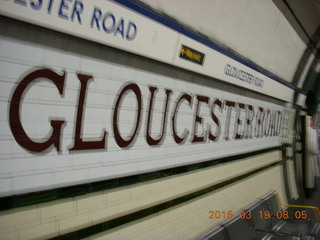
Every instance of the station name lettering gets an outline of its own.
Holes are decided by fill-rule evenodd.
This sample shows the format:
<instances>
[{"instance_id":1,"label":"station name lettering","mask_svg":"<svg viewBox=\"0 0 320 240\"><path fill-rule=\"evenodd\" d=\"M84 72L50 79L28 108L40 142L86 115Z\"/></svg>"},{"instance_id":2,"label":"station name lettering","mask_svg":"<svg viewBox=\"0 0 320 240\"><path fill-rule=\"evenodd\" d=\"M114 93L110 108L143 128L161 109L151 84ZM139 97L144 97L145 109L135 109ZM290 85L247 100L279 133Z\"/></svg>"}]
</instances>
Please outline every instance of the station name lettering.
<instances>
[{"instance_id":1,"label":"station name lettering","mask_svg":"<svg viewBox=\"0 0 320 240\"><path fill-rule=\"evenodd\" d=\"M115 97L111 115L111 125L101 130L101 134L94 139L84 141L82 131L85 122L83 117L86 104L86 96L89 90L88 84L94 80L94 76L77 73L76 77L80 84L76 113L74 121L73 143L68 151L74 151L94 149L107 149L109 134L107 130L112 131L115 141L119 147L125 149L133 146L138 135L143 134L139 131L144 123L147 128L144 135L146 144L150 146L160 145L167 133L166 128L170 125L175 144L183 144L187 141L194 143L207 143L221 141L239 140L279 136L281 128L283 114L281 111L225 99L220 99L213 96L208 96L184 92L178 93L176 98L172 100L173 90L168 88L160 89L156 86L149 86L146 93L142 92L141 87L132 81L123 84ZM67 79L67 72L60 74L48 68L43 68L31 72L18 83L9 102L9 123L13 136L19 145L32 152L42 152L53 147L60 153L63 133L63 126L67 124L65 120L60 118L50 117L51 131L47 139L31 139L24 129L20 115L25 93L33 86L35 82L48 81L57 89L57 95L64 97ZM136 103L134 111L135 119L131 133L127 136L120 130L119 114L126 106L122 104L129 93ZM163 99L163 106L160 133L155 137L151 133L155 100ZM193 119L193 124L185 127L183 131L179 128L177 118L181 113L180 108L182 104L186 105L189 112ZM206 121L210 123L205 126L204 121L203 110L208 112ZM165 97L157 99L157 91L163 91ZM142 122L142 114L146 114L145 123ZM148 105L144 110L143 101L147 101ZM143 96L148 96L148 99L143 99Z\"/></svg>"}]
</instances>

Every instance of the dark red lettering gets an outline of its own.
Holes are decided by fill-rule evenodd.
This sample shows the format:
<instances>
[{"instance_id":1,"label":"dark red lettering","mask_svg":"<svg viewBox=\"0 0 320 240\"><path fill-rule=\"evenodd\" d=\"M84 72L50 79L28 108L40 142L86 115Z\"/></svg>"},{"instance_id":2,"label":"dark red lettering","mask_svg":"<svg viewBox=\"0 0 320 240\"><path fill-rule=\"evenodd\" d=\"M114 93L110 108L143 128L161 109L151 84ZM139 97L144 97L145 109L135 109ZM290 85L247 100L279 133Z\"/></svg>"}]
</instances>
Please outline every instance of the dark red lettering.
<instances>
[{"instance_id":1,"label":"dark red lettering","mask_svg":"<svg viewBox=\"0 0 320 240\"><path fill-rule=\"evenodd\" d=\"M224 102L224 106L226 106L227 110L226 122L225 127L225 135L224 139L227 141L230 140L229 135L230 124L231 114L232 109L235 107L235 102L229 101L230 100L225 100Z\"/></svg>"},{"instance_id":2,"label":"dark red lettering","mask_svg":"<svg viewBox=\"0 0 320 240\"><path fill-rule=\"evenodd\" d=\"M41 142L38 141L36 142L30 139L26 133L21 123L20 114L20 106L22 97L30 84L36 80L43 79L50 80L57 88L61 96L63 95L65 78L66 74L65 72L61 75L58 74L49 69L41 69L32 72L22 79L13 93L10 105L9 113L9 117L10 127L14 137L19 145L28 150L34 152L41 152L52 146L54 146L60 153L61 130L63 125L66 121L58 120L52 120L50 123L52 127L52 133L48 140Z\"/></svg>"},{"instance_id":3,"label":"dark red lettering","mask_svg":"<svg viewBox=\"0 0 320 240\"><path fill-rule=\"evenodd\" d=\"M165 105L163 110L163 114L162 123L161 132L157 139L152 138L150 135L151 128L152 124L152 120L153 106L155 91L159 90L155 87L149 87L150 95L151 93L150 98L149 104L148 117L147 124L146 137L147 143L151 146L159 144L162 141L164 134L166 126L166 120L168 107L170 99L170 96L172 92L171 90L166 89L166 100Z\"/></svg>"},{"instance_id":4,"label":"dark red lettering","mask_svg":"<svg viewBox=\"0 0 320 240\"><path fill-rule=\"evenodd\" d=\"M253 133L253 129L252 125L254 116L254 109L252 105L246 105L245 110L246 108L246 120L244 130L243 138L247 139L248 138L252 138Z\"/></svg>"},{"instance_id":5,"label":"dark red lettering","mask_svg":"<svg viewBox=\"0 0 320 240\"><path fill-rule=\"evenodd\" d=\"M214 112L215 106L217 106L221 109L219 110L222 111L222 102L218 99L216 99L212 101L211 113L211 117L212 119L216 125L216 131L214 135L209 128L209 131L208 136L211 141L217 141L219 138L221 130L220 129L220 122L218 118L215 114Z\"/></svg>"},{"instance_id":6,"label":"dark red lettering","mask_svg":"<svg viewBox=\"0 0 320 240\"><path fill-rule=\"evenodd\" d=\"M271 111L270 109L266 109L264 120L264 136L268 137L271 133L272 127L272 120Z\"/></svg>"},{"instance_id":7,"label":"dark red lettering","mask_svg":"<svg viewBox=\"0 0 320 240\"><path fill-rule=\"evenodd\" d=\"M236 106L236 113L235 128L234 132L235 137L233 138L238 139L242 139L243 137L243 132L242 134L238 133L242 131L240 130L239 129L242 124L242 120L240 119L241 115L241 109L244 110L245 106L245 104L241 103L237 103Z\"/></svg>"},{"instance_id":8,"label":"dark red lettering","mask_svg":"<svg viewBox=\"0 0 320 240\"><path fill-rule=\"evenodd\" d=\"M255 132L255 136L256 138L263 137L263 128L264 116L265 116L264 112L264 108L260 107L258 107L258 111L256 115L256 119Z\"/></svg>"},{"instance_id":9,"label":"dark red lettering","mask_svg":"<svg viewBox=\"0 0 320 240\"><path fill-rule=\"evenodd\" d=\"M140 122L142 107L142 100L141 93L140 89L138 85L134 83L133 83L126 85L122 90L119 95L115 105L113 117L113 128L115 139L119 147L124 148L130 146L134 140L137 134L138 130L140 126ZM135 128L131 136L127 140L123 138L120 134L118 126L118 114L123 98L128 91L132 91L135 95L137 100L138 105L137 110L136 120L135 124Z\"/></svg>"},{"instance_id":10,"label":"dark red lettering","mask_svg":"<svg viewBox=\"0 0 320 240\"><path fill-rule=\"evenodd\" d=\"M173 135L175 142L179 144L179 143L183 143L186 139L186 138L189 133L190 132L186 129L185 128L182 137L178 136L178 135L176 131L176 115L179 107L182 101L182 100L186 100L189 104L190 108L191 106L192 96L186 93L185 93L181 95L181 96L178 100L174 108L174 110L172 118L172 127Z\"/></svg>"},{"instance_id":11,"label":"dark red lettering","mask_svg":"<svg viewBox=\"0 0 320 240\"><path fill-rule=\"evenodd\" d=\"M282 112L280 111L276 111L275 126L275 134L273 135L278 136L279 136L281 130L282 118Z\"/></svg>"},{"instance_id":12,"label":"dark red lettering","mask_svg":"<svg viewBox=\"0 0 320 240\"><path fill-rule=\"evenodd\" d=\"M106 131L102 131L102 139L97 141L84 141L81 136L83 121L83 117L84 105L86 97L87 87L89 81L93 79L92 76L85 75L81 74L77 74L78 78L81 84L78 101L77 114L76 122L74 139L74 143L73 147L69 149L69 151L82 150L97 149L101 149L108 148L104 145L106 145Z\"/></svg>"},{"instance_id":13,"label":"dark red lettering","mask_svg":"<svg viewBox=\"0 0 320 240\"><path fill-rule=\"evenodd\" d=\"M197 128L198 124L203 124L203 118L199 116L199 114L201 102L206 103L208 104L209 98L205 96L203 96L197 95L197 102L195 112L194 124L193 129L193 137L192 142L203 142L205 138L205 133L201 133L203 134L200 136L197 135Z\"/></svg>"}]
</instances>

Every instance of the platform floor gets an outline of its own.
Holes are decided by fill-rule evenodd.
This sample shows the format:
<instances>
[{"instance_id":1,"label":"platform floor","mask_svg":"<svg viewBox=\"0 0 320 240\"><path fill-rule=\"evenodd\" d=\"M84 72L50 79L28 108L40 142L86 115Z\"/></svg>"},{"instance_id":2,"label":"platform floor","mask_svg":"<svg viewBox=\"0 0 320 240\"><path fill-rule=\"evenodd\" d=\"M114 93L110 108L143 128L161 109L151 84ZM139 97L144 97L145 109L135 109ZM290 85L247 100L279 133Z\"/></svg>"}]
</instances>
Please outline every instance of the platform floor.
<instances>
[{"instance_id":1,"label":"platform floor","mask_svg":"<svg viewBox=\"0 0 320 240\"><path fill-rule=\"evenodd\" d=\"M320 211L320 178L317 178L316 183L316 187L314 192L313 190L310 194L309 198L306 199L306 205L313 206L317 207Z\"/></svg>"}]
</instances>

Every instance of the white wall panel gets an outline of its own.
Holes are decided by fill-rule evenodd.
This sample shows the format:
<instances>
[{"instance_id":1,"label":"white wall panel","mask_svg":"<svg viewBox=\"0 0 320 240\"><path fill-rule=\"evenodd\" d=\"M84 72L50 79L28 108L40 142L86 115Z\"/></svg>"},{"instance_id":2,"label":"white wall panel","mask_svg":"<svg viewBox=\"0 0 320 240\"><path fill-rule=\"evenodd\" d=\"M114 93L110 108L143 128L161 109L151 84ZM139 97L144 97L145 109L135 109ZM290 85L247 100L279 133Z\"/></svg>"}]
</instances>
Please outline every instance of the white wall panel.
<instances>
[{"instance_id":1,"label":"white wall panel","mask_svg":"<svg viewBox=\"0 0 320 240\"><path fill-rule=\"evenodd\" d=\"M250 60L239 58L235 53L208 40L198 33L191 33L178 23L168 18L164 18L147 9L131 6L132 3L126 2L117 3L113 1L78 1L30 2L23 0L17 1L0 1L0 14L12 18L27 22L123 50L200 73L233 84L289 102L292 102L293 89L285 83L279 82L278 76L290 82L305 46L272 2L251 2L247 0L236 2L209 2L191 2L187 4L177 1L163 5L156 0L146 2L175 17L185 25L198 30L202 34L220 42L234 50L239 52ZM53 67L69 60L74 68L86 63L81 61L75 54L61 58L58 52L50 51L44 53L38 50L31 63L43 62ZM223 71L227 63L255 77L260 78L264 81L264 86L258 87L226 75ZM191 62L187 62L179 57L182 43L205 54L203 66ZM13 59L15 59L14 50L20 50L14 43L7 42L3 53ZM25 54L24 60L30 61L29 56L35 52L35 46L31 46L24 50ZM95 64L94 68L97 74L105 72L105 66L100 70L101 64ZM272 78L265 70L259 69L252 62L257 64L273 73ZM135 32L131 39L126 37L127 31ZM131 77L135 72L128 71L124 73ZM232 8L238 9L234 14L229 14ZM207 9L213 13L206 15ZM212 46L207 46L206 41L209 41ZM63 50L64 43L60 42ZM251 13L243 15L244 12ZM182 10L187 7L187 11Z\"/></svg>"},{"instance_id":2,"label":"white wall panel","mask_svg":"<svg viewBox=\"0 0 320 240\"><path fill-rule=\"evenodd\" d=\"M135 53L154 58L167 63L171 62L178 36L177 32L173 31L154 21L146 21L146 18L118 5L111 1L45 1L33 2L22 0L16 1L0 1L0 14L6 16L59 31L79 37L115 47ZM126 37L129 33L129 38Z\"/></svg>"},{"instance_id":3,"label":"white wall panel","mask_svg":"<svg viewBox=\"0 0 320 240\"><path fill-rule=\"evenodd\" d=\"M252 151L280 145L280 134L256 138L258 107L280 112L284 110L283 106L249 97L225 90L214 89L214 85L206 86L196 82L186 81L182 78L176 78L135 68L61 51L55 51L55 59L62 59L50 65L41 63L41 59L48 59L47 55L52 56L52 49L44 46L2 37L0 43L0 50L6 48L8 43L15 47L12 54L5 51L0 51L0 67L5 67L8 71L1 72L1 83L8 89L1 92L1 105L4 110L1 119L0 168L1 196L23 193L108 179L194 163ZM64 94L60 95L55 85L47 79L41 77L28 87L21 99L20 113L21 123L27 135L35 142L43 142L51 136L52 130L50 121L58 119L66 121L66 126L62 128L60 153L53 146L39 153L30 151L16 141L17 136L11 130L9 112L12 96L22 80L30 73L46 67L54 69L55 73L61 75L65 72ZM140 126L131 145L121 148L115 139L113 120L117 101L121 90L130 83L137 84L141 92L142 104ZM69 151L74 144L80 85L77 73L92 75L92 80L88 83L82 121L81 138L85 141L97 141L102 139L102 132L107 131L105 149ZM228 107L215 107L214 113L220 122L220 127L216 126L211 115L212 101L217 98L222 102L242 103L253 108L251 127L252 131L251 138L235 139L235 131L238 115L236 108L230 108L230 114L228 118ZM118 122L119 132L124 139L131 138L137 115L137 100L132 91L123 97ZM172 91L169 100L163 141L155 146L149 146L146 139L148 112L150 97L149 86L156 87L153 119L151 124L150 137L157 138L160 133L166 97L165 88ZM190 94L191 99L190 104L183 100L176 114L176 132L181 138L186 128L188 133L183 143L177 143L173 138L172 121L176 103L183 93ZM202 123L197 123L197 136L206 135L203 140L193 143L197 104L199 105L198 116L202 118ZM244 125L250 113L244 109L240 109L239 122L239 133L244 132ZM221 133L216 141L210 141L207 136L210 125L213 135L218 128ZM35 51L35 58L26 59L24 49ZM199 95L209 98L208 104L204 102L196 102ZM226 125L230 119L229 140L226 140ZM70 57L75 61L69 61Z\"/></svg>"}]
</instances>

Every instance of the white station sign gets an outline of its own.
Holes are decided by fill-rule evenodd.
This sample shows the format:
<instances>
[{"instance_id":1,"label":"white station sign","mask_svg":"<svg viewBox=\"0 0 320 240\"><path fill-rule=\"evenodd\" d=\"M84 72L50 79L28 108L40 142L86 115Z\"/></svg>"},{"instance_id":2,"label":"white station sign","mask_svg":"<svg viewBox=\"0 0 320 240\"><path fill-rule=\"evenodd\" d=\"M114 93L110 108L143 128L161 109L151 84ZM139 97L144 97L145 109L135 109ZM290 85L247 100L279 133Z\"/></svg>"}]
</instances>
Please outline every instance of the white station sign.
<instances>
[{"instance_id":1,"label":"white station sign","mask_svg":"<svg viewBox=\"0 0 320 240\"><path fill-rule=\"evenodd\" d=\"M1 82L0 99L1 113L0 195L4 196L54 188L149 172L238 154L280 145L281 126L285 108L279 105L219 90L199 84L108 62L62 52L55 52L51 49L24 42L1 38L0 52ZM26 59L25 52L32 52L35 57L32 61ZM36 60L43 63L47 67L32 67ZM11 61L5 61L6 54L11 55Z\"/></svg>"},{"instance_id":2,"label":"white station sign","mask_svg":"<svg viewBox=\"0 0 320 240\"><path fill-rule=\"evenodd\" d=\"M292 101L293 93L293 89L286 85L260 72L235 58L231 57L227 52L200 41L194 39L187 35L184 27L175 22L165 25L155 18L148 16L149 10L138 12L127 7L116 1L98 0L93 1L73 0L4 0L0 2L0 14L9 17L65 33L137 54L202 74L258 92L289 102ZM205 55L201 65L186 60L186 58L181 58L181 51L184 45L199 51ZM185 54L190 56L190 51Z\"/></svg>"},{"instance_id":3,"label":"white station sign","mask_svg":"<svg viewBox=\"0 0 320 240\"><path fill-rule=\"evenodd\" d=\"M124 66L78 54L55 50L43 45L32 44L26 41L0 36L0 111L0 196L6 196L56 188L138 174L220 158L280 145L281 127L285 110L283 106L224 91L179 79ZM100 1L61 0L57 1L25 0L0 1L0 14L129 51L164 62L208 75L267 94L270 83L277 84L276 82L222 54L185 37L173 30L112 2ZM274 95L277 95L277 89L273 86Z\"/></svg>"}]
</instances>

